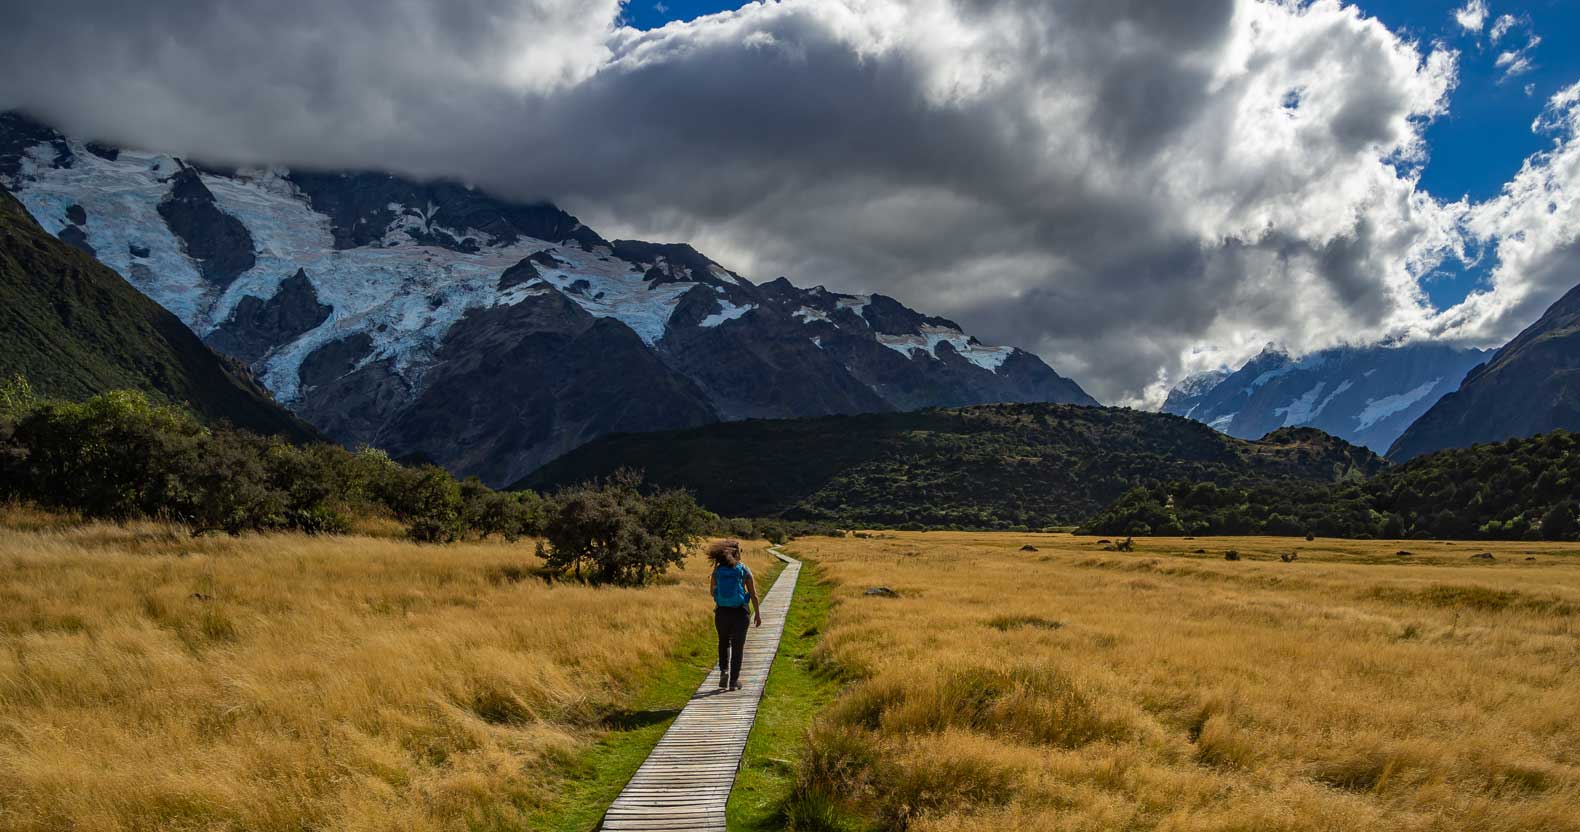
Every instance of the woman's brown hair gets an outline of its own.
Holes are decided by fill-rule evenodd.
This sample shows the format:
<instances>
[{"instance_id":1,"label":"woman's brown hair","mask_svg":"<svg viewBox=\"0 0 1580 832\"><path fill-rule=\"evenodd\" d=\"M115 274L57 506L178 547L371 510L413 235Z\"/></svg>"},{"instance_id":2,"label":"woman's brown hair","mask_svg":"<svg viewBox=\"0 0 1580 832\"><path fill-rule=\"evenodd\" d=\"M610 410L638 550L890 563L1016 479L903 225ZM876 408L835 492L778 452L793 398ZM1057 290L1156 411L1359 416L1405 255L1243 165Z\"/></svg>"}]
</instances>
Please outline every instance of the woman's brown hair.
<instances>
[{"instance_id":1,"label":"woman's brown hair","mask_svg":"<svg viewBox=\"0 0 1580 832\"><path fill-rule=\"evenodd\" d=\"M727 539L714 542L707 547L707 555L716 566L720 567L732 565L740 560L740 544L738 540Z\"/></svg>"}]
</instances>

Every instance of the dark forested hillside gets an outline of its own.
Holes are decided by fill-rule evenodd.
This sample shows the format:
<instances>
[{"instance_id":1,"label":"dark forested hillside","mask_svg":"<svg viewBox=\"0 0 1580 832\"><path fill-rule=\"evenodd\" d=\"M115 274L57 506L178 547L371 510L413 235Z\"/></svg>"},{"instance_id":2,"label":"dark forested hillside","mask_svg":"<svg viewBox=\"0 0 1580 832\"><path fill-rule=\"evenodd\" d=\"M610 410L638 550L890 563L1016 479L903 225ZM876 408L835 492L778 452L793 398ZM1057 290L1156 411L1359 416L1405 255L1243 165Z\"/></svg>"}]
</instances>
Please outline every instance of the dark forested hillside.
<instances>
[{"instance_id":1,"label":"dark forested hillside","mask_svg":"<svg viewBox=\"0 0 1580 832\"><path fill-rule=\"evenodd\" d=\"M1369 475L1384 465L1374 454L1313 429L1285 429L1254 442L1227 437L1200 423L1175 416L1116 408L1023 404L795 420L746 421L680 431L607 437L561 457L517 485L543 489L606 476L624 466L641 470L652 484L690 488L703 505L722 514L834 521L858 525L904 525L990 527L1043 526L1081 521L1139 483L1180 479L1229 485L1271 481L1332 481Z\"/></svg>"},{"instance_id":2,"label":"dark forested hillside","mask_svg":"<svg viewBox=\"0 0 1580 832\"><path fill-rule=\"evenodd\" d=\"M1580 435L1561 430L1535 437L1436 452L1393 467L1364 482L1283 484L1225 488L1184 479L1133 489L1086 524L1087 531L1103 534L1313 534L1338 537L1534 539L1569 540L1580 536Z\"/></svg>"},{"instance_id":3,"label":"dark forested hillside","mask_svg":"<svg viewBox=\"0 0 1580 832\"><path fill-rule=\"evenodd\" d=\"M1515 437L1526 437L1558 429L1580 431L1580 286L1576 286L1551 306L1543 316L1497 352L1485 363L1468 372L1457 391L1446 395L1409 426L1388 451L1388 458L1399 462L1444 448L1458 448Z\"/></svg>"},{"instance_id":4,"label":"dark forested hillside","mask_svg":"<svg viewBox=\"0 0 1580 832\"><path fill-rule=\"evenodd\" d=\"M211 351L181 321L88 254L45 232L11 194L0 188L0 342L0 380L22 375L42 394L76 400L113 389L130 388L190 406L207 421L223 420L260 432L300 439L314 435L311 429L275 403L267 393L226 360Z\"/></svg>"}]
</instances>

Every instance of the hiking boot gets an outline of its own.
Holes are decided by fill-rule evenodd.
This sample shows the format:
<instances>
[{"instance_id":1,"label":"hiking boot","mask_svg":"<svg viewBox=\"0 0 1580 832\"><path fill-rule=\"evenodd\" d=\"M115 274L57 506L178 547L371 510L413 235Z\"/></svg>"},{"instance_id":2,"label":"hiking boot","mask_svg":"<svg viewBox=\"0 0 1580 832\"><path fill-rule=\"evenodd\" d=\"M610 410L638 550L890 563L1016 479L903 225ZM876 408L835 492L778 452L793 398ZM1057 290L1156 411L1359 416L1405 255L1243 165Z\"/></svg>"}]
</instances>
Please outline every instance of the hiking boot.
<instances>
[{"instance_id":1,"label":"hiking boot","mask_svg":"<svg viewBox=\"0 0 1580 832\"><path fill-rule=\"evenodd\" d=\"M721 675L718 685L718 689L722 691L730 688L728 677Z\"/></svg>"}]
</instances>

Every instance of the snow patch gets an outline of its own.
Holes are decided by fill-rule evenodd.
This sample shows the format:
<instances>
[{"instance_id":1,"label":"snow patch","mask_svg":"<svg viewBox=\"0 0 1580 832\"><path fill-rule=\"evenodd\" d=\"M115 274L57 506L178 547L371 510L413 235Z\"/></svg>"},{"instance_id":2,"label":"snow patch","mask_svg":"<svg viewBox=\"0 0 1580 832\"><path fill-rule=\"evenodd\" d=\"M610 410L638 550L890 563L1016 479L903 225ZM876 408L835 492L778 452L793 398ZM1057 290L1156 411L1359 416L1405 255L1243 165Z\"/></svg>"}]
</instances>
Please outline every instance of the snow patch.
<instances>
[{"instance_id":1,"label":"snow patch","mask_svg":"<svg viewBox=\"0 0 1580 832\"><path fill-rule=\"evenodd\" d=\"M1326 386L1326 382L1318 382L1315 386L1284 408L1275 408L1273 412L1275 416L1281 413L1286 414L1282 426L1289 426L1307 423L1316 413L1319 409L1314 407L1316 400Z\"/></svg>"},{"instance_id":2,"label":"snow patch","mask_svg":"<svg viewBox=\"0 0 1580 832\"><path fill-rule=\"evenodd\" d=\"M698 326L704 328L712 328L718 326L726 321L740 318L748 312L756 308L756 304L748 304L741 306L737 306L724 299L720 299L721 311L708 315L699 322Z\"/></svg>"},{"instance_id":3,"label":"snow patch","mask_svg":"<svg viewBox=\"0 0 1580 832\"><path fill-rule=\"evenodd\" d=\"M1220 432L1226 432L1228 428L1238 413L1229 413L1218 417L1208 422L1208 426Z\"/></svg>"},{"instance_id":4,"label":"snow patch","mask_svg":"<svg viewBox=\"0 0 1580 832\"><path fill-rule=\"evenodd\" d=\"M871 295L852 296L848 295L840 295L835 298L837 308L850 310L865 323L864 310L871 301Z\"/></svg>"},{"instance_id":5,"label":"snow patch","mask_svg":"<svg viewBox=\"0 0 1580 832\"><path fill-rule=\"evenodd\" d=\"M1405 392L1367 401L1365 408L1356 417L1360 431L1367 429L1381 420L1410 407L1423 399L1444 380L1441 376Z\"/></svg>"},{"instance_id":6,"label":"snow patch","mask_svg":"<svg viewBox=\"0 0 1580 832\"><path fill-rule=\"evenodd\" d=\"M1275 379L1289 374L1295 370L1294 365L1289 365L1277 369L1264 372L1260 374L1248 384L1248 389L1256 389Z\"/></svg>"},{"instance_id":7,"label":"snow patch","mask_svg":"<svg viewBox=\"0 0 1580 832\"><path fill-rule=\"evenodd\" d=\"M828 322L829 318L828 314L823 311L803 306L792 313L792 316L800 320L805 324L815 321Z\"/></svg>"},{"instance_id":8,"label":"snow patch","mask_svg":"<svg viewBox=\"0 0 1580 832\"><path fill-rule=\"evenodd\" d=\"M1324 398L1322 402L1312 413L1310 418L1314 419L1338 396L1353 386L1351 380L1345 379L1331 392Z\"/></svg>"},{"instance_id":9,"label":"snow patch","mask_svg":"<svg viewBox=\"0 0 1580 832\"><path fill-rule=\"evenodd\" d=\"M922 325L920 335L893 335L877 333L873 336L879 343L912 359L916 350L920 350L937 359L937 346L942 343L949 343L957 354L979 367L995 373L1013 351L1012 347L989 346L974 342L962 332L953 328L928 325Z\"/></svg>"},{"instance_id":10,"label":"snow patch","mask_svg":"<svg viewBox=\"0 0 1580 832\"><path fill-rule=\"evenodd\" d=\"M69 169L52 167L56 152L50 144L38 144L26 152L17 182L10 183L12 191L45 230L56 235L64 228L66 207L80 203L87 212L86 236L97 257L199 332L207 328L202 314L216 293L186 254L182 242L171 233L156 208L169 190L168 178L180 170L173 157L123 150L114 162L90 153L76 143L69 144L77 159ZM135 258L129 253L132 246L149 250L146 258Z\"/></svg>"}]
</instances>

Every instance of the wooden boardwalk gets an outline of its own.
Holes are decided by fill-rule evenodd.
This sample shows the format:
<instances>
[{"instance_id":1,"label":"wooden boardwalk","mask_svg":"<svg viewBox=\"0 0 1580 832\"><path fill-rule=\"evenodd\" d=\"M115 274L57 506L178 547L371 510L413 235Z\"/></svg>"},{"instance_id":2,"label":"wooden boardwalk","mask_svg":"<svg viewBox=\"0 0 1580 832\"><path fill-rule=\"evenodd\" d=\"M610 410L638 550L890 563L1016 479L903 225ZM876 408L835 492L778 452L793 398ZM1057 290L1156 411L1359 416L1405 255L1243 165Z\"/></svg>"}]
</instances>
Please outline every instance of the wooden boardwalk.
<instances>
[{"instance_id":1,"label":"wooden boardwalk","mask_svg":"<svg viewBox=\"0 0 1580 832\"><path fill-rule=\"evenodd\" d=\"M772 662L776 654L800 569L800 562L771 547L769 551L786 564L771 590L762 599L762 626L749 630L742 673L742 691L722 692L717 689L719 670L712 670L604 816L599 830L654 832L684 830L692 832L725 832L725 809Z\"/></svg>"}]
</instances>

